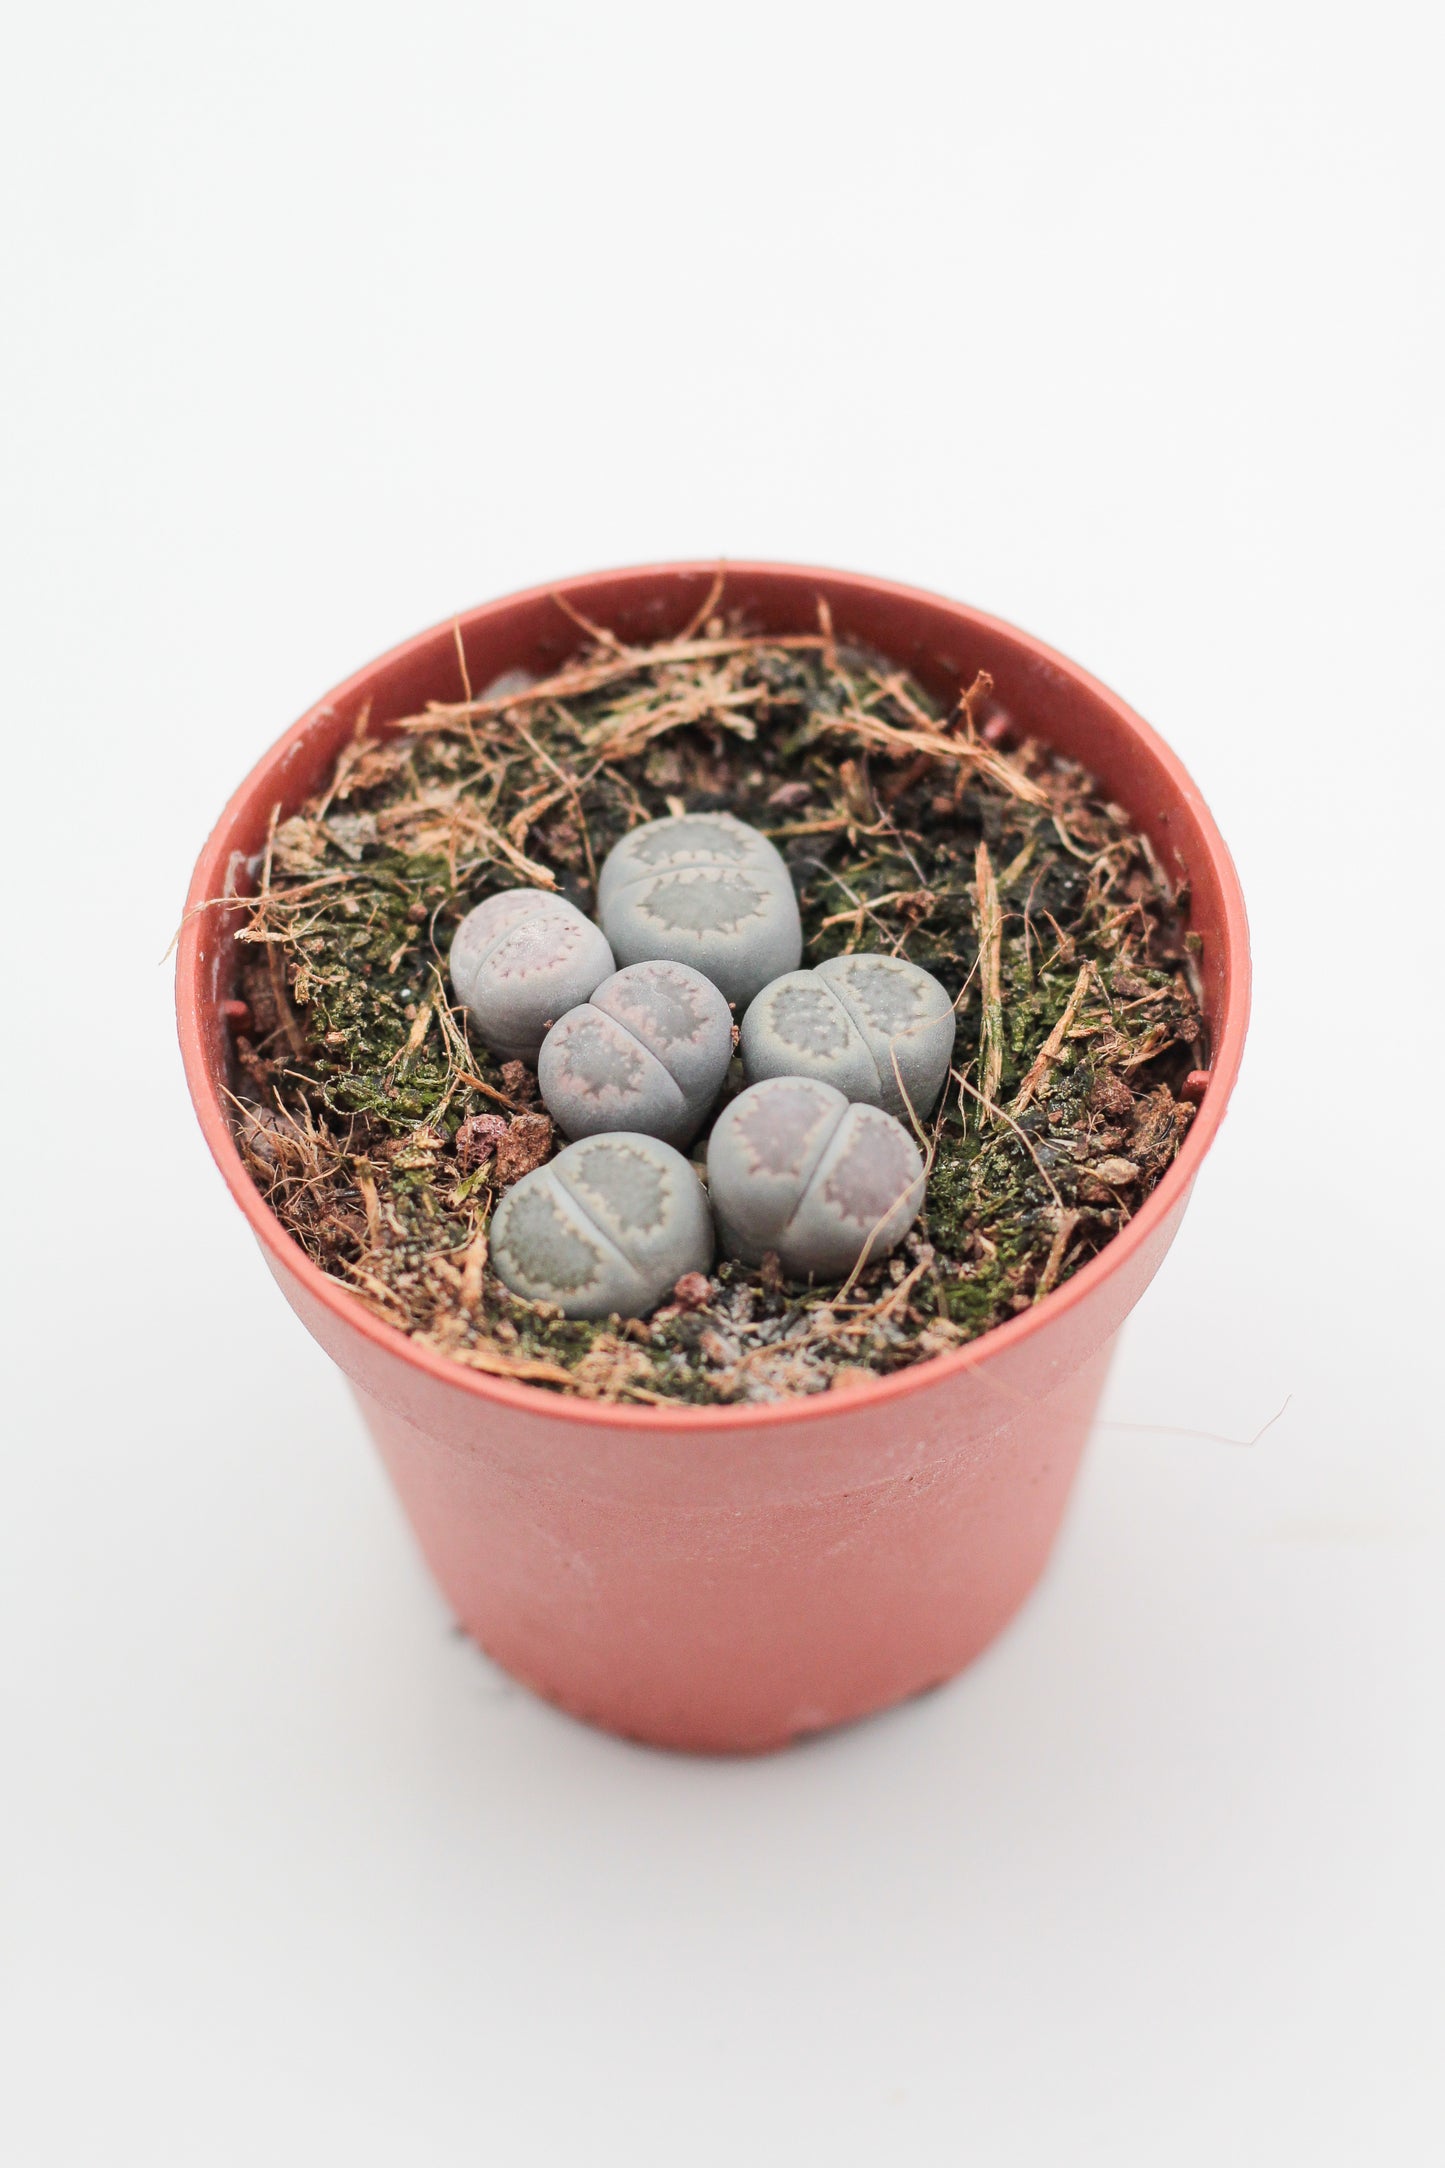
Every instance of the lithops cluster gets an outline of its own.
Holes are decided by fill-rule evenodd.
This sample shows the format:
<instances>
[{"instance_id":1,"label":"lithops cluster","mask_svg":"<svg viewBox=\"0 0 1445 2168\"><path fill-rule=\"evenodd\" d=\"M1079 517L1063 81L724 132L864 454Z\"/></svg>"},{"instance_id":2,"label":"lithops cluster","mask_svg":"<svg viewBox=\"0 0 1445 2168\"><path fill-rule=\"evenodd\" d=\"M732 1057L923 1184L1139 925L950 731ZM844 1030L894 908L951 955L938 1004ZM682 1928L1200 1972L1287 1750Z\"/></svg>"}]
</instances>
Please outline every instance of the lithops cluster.
<instances>
[{"instance_id":1,"label":"lithops cluster","mask_svg":"<svg viewBox=\"0 0 1445 2168\"><path fill-rule=\"evenodd\" d=\"M598 887L598 918L621 964L661 958L688 964L708 977L740 1010L773 978L798 966L803 948L797 897L784 860L764 835L727 813L677 816L642 824L621 839L603 864Z\"/></svg>"},{"instance_id":2,"label":"lithops cluster","mask_svg":"<svg viewBox=\"0 0 1445 2168\"><path fill-rule=\"evenodd\" d=\"M492 1265L509 1288L525 1298L556 1303L569 1318L641 1317L650 1313L686 1272L706 1273L713 1256L713 1228L707 1200L695 1171L675 1149L658 1139L640 1134L610 1134L585 1137L522 1179L503 1196L490 1225Z\"/></svg>"},{"instance_id":3,"label":"lithops cluster","mask_svg":"<svg viewBox=\"0 0 1445 2168\"><path fill-rule=\"evenodd\" d=\"M503 1058L535 1061L547 1031L567 1010L586 1000L596 986L616 969L613 954L602 931L564 898L543 889L518 889L493 895L468 913L456 930L448 960L452 985L485 1046Z\"/></svg>"},{"instance_id":4,"label":"lithops cluster","mask_svg":"<svg viewBox=\"0 0 1445 2168\"><path fill-rule=\"evenodd\" d=\"M917 1216L924 1193L923 1163L916 1144L899 1122L876 1106L849 1102L840 1090L812 1078L778 1077L748 1087L722 1112L710 1135L707 1162L709 1188L721 1246L742 1262L757 1264L772 1250L789 1278L843 1279L865 1256L877 1259L893 1249Z\"/></svg>"},{"instance_id":5,"label":"lithops cluster","mask_svg":"<svg viewBox=\"0 0 1445 2168\"><path fill-rule=\"evenodd\" d=\"M729 1006L715 985L688 966L662 959L627 966L595 988L589 1001L568 1011L546 1036L538 1061L538 1077L545 1104L560 1128L572 1139L610 1131L644 1132L676 1146L686 1146L698 1132L721 1087L733 1049Z\"/></svg>"},{"instance_id":6,"label":"lithops cluster","mask_svg":"<svg viewBox=\"0 0 1445 2168\"><path fill-rule=\"evenodd\" d=\"M905 1121L928 1113L947 1075L955 1037L955 1008L946 990L931 974L904 959L888 955L860 954L830 958L813 969L788 973L767 986L750 1005L741 1028L741 1050L748 1082L783 1076L809 1076L831 1084L851 1100L877 1106Z\"/></svg>"}]
</instances>

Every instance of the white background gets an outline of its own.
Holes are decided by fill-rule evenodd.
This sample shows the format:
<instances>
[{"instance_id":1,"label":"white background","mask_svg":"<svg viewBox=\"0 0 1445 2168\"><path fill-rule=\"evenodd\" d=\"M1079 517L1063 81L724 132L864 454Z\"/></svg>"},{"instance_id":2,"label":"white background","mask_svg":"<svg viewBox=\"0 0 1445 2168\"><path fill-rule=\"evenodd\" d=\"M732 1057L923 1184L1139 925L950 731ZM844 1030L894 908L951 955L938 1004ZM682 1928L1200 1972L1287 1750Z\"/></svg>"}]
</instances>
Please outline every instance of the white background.
<instances>
[{"instance_id":1,"label":"white background","mask_svg":"<svg viewBox=\"0 0 1445 2168\"><path fill-rule=\"evenodd\" d=\"M4 1313L12 1351L3 1482L0 2147L21 2168L53 2163L1014 2163L1421 2162L1438 2140L1445 1805L1440 1347L1440 389L1438 63L1424 6L890 5L137 5L17 9L3 64L5 816ZM1258 1007L1243 1084L1176 1251L1130 1326L1060 1554L1036 1601L996 1648L951 1689L860 1728L754 1764L673 1760L592 1735L532 1701L451 1633L336 1377L282 1305L198 1141L173 1048L167 948L197 848L226 795L272 738L333 681L404 634L493 593L592 565L725 552L838 563L937 587L1021 621L1109 679L1167 734L1198 777L1237 855L1257 931Z\"/></svg>"}]
</instances>

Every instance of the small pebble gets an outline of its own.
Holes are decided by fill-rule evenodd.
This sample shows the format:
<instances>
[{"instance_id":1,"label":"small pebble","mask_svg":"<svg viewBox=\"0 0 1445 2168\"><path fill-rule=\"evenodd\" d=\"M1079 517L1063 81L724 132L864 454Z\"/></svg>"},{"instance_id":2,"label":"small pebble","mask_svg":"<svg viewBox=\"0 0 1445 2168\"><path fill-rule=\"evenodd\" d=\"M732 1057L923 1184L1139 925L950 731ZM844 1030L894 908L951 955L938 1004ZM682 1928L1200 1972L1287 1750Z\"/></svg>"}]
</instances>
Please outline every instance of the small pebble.
<instances>
[{"instance_id":1,"label":"small pebble","mask_svg":"<svg viewBox=\"0 0 1445 2168\"><path fill-rule=\"evenodd\" d=\"M690 965L712 981L740 1010L774 977L797 966L802 954L802 931L796 895L784 860L766 837L729 813L681 815L638 825L617 843L602 866L598 890L598 916L618 959L623 965L662 958Z\"/></svg>"},{"instance_id":2,"label":"small pebble","mask_svg":"<svg viewBox=\"0 0 1445 2168\"><path fill-rule=\"evenodd\" d=\"M1139 1170L1134 1163L1124 1157L1109 1157L1101 1160L1090 1170L1096 1179L1112 1187L1126 1187L1138 1181Z\"/></svg>"},{"instance_id":3,"label":"small pebble","mask_svg":"<svg viewBox=\"0 0 1445 2168\"><path fill-rule=\"evenodd\" d=\"M845 1279L862 1258L886 1256L902 1238L920 1210L924 1191L923 1161L913 1139L897 1120L872 1104L852 1103L835 1087L813 1079L779 1077L750 1086L728 1105L712 1129L707 1162L709 1189L722 1248L744 1262L758 1264L772 1251L789 1279Z\"/></svg>"},{"instance_id":4,"label":"small pebble","mask_svg":"<svg viewBox=\"0 0 1445 2168\"><path fill-rule=\"evenodd\" d=\"M500 673L483 686L474 697L479 702L488 702L518 698L530 690L539 681L530 671L520 667L514 667Z\"/></svg>"},{"instance_id":5,"label":"small pebble","mask_svg":"<svg viewBox=\"0 0 1445 2168\"><path fill-rule=\"evenodd\" d=\"M567 900L547 890L520 889L493 895L467 914L456 930L448 960L452 985L484 1044L497 1055L534 1062L550 1024L591 993L616 968L612 952L602 931Z\"/></svg>"},{"instance_id":6,"label":"small pebble","mask_svg":"<svg viewBox=\"0 0 1445 2168\"><path fill-rule=\"evenodd\" d=\"M589 1001L563 1015L545 1039L537 1062L541 1094L551 1114L569 1138L617 1130L646 1132L681 1148L691 1142L711 1108L726 1074L733 1047L729 1007L716 986L691 967L661 959L628 966L596 987Z\"/></svg>"},{"instance_id":7,"label":"small pebble","mask_svg":"<svg viewBox=\"0 0 1445 2168\"><path fill-rule=\"evenodd\" d=\"M851 1100L878 1106L903 1121L924 1117L931 1109L948 1074L956 1028L953 1001L934 975L902 958L872 953L832 957L813 969L788 973L763 989L744 1016L740 1044L748 1082L783 1076L810 1076L833 1085Z\"/></svg>"},{"instance_id":8,"label":"small pebble","mask_svg":"<svg viewBox=\"0 0 1445 2168\"><path fill-rule=\"evenodd\" d=\"M568 1318L643 1317L651 1313L684 1275L707 1272L713 1257L713 1228L705 1191L688 1162L668 1144L643 1134L592 1135L568 1146L549 1163L524 1176L503 1196L491 1223L491 1261L506 1286L525 1299L556 1304Z\"/></svg>"}]
</instances>

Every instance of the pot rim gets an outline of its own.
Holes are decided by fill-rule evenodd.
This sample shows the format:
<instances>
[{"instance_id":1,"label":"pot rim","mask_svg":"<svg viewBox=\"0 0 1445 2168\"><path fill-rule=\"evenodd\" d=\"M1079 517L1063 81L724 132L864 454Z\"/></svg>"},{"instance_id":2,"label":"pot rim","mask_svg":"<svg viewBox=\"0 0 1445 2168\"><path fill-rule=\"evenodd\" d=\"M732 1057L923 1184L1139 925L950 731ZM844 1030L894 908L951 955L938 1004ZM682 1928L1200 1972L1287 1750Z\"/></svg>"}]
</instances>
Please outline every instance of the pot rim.
<instances>
[{"instance_id":1,"label":"pot rim","mask_svg":"<svg viewBox=\"0 0 1445 2168\"><path fill-rule=\"evenodd\" d=\"M442 620L370 661L318 701L266 752L232 794L196 862L177 946L177 1021L187 1085L205 1139L232 1195L264 1249L342 1324L439 1382L479 1400L554 1419L624 1431L729 1431L815 1421L894 1401L1005 1356L1082 1301L1149 1239L1185 1196L1223 1121L1242 1060L1250 1003L1249 935L1244 899L1230 853L1187 769L1162 738L1114 692L1073 660L1007 621L928 590L855 572L766 560L684 560L614 568L548 581ZM1080 684L1144 745L1196 820L1219 885L1224 917L1224 1014L1212 1053L1209 1086L1174 1161L1128 1223L1086 1264L1027 1311L958 1348L866 1382L775 1402L633 1404L594 1401L478 1371L424 1346L378 1317L316 1264L268 1207L243 1163L222 1097L210 1074L201 1019L201 945L206 911L222 896L233 824L257 774L281 766L323 713L363 694L372 675L460 626L560 595L584 609L589 590L621 579L663 581L722 570L742 580L779 575L820 581L950 612L980 631L1005 636L1034 660Z\"/></svg>"}]
</instances>

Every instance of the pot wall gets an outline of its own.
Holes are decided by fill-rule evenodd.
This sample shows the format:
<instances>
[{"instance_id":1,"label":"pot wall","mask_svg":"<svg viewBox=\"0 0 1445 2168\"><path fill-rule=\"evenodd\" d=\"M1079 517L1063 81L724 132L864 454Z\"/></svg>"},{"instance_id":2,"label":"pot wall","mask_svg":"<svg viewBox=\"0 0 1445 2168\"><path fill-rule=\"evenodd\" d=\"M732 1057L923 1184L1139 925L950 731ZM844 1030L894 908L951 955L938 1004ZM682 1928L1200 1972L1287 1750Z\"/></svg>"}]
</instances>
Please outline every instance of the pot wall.
<instances>
[{"instance_id":1,"label":"pot wall","mask_svg":"<svg viewBox=\"0 0 1445 2168\"><path fill-rule=\"evenodd\" d=\"M989 1642L1034 1587L1057 1533L1122 1319L1172 1239L1177 1214L1093 1305L1057 1316L1053 1330L972 1369L932 1375L881 1406L850 1393L793 1419L699 1431L686 1410L643 1434L578 1422L556 1402L502 1413L342 1328L284 1268L272 1267L293 1308L345 1371L431 1571L460 1623L506 1669L574 1714L628 1736L695 1751L755 1751L887 1705L951 1676Z\"/></svg>"},{"instance_id":2,"label":"pot wall","mask_svg":"<svg viewBox=\"0 0 1445 2168\"><path fill-rule=\"evenodd\" d=\"M1173 877L1189 881L1214 1058L1212 1083L1178 1160L1132 1222L1103 1253L1031 1311L957 1353L825 1398L731 1409L600 1407L469 1372L415 1347L318 1272L260 1201L231 1140L223 1097L229 1051L218 1007L231 985L233 912L195 909L182 940L178 987L182 1044L202 1126L291 1306L347 1374L432 1572L463 1626L518 1677L573 1712L626 1735L697 1750L757 1749L885 1705L953 1674L993 1636L1035 1584L1056 1534L1118 1329L1171 1242L1236 1071L1247 1008L1247 933L1231 865L1197 792L1166 747L1111 693L1025 635L941 599L845 575L787 567L730 567L728 593L770 631L813 629L816 595L826 594L838 632L873 642L940 691L986 666L1006 704L1058 748L1085 761L1144 829ZM314 709L256 770L226 811L197 870L192 905L221 895L227 869L261 846L274 805L289 813L321 782L366 706L373 726L461 692L453 626L444 626L384 658ZM706 593L712 567L671 567L563 583L571 603L628 638L657 638L680 627ZM486 606L460 622L472 684L518 663L546 670L575 650L578 635L548 590Z\"/></svg>"}]
</instances>

